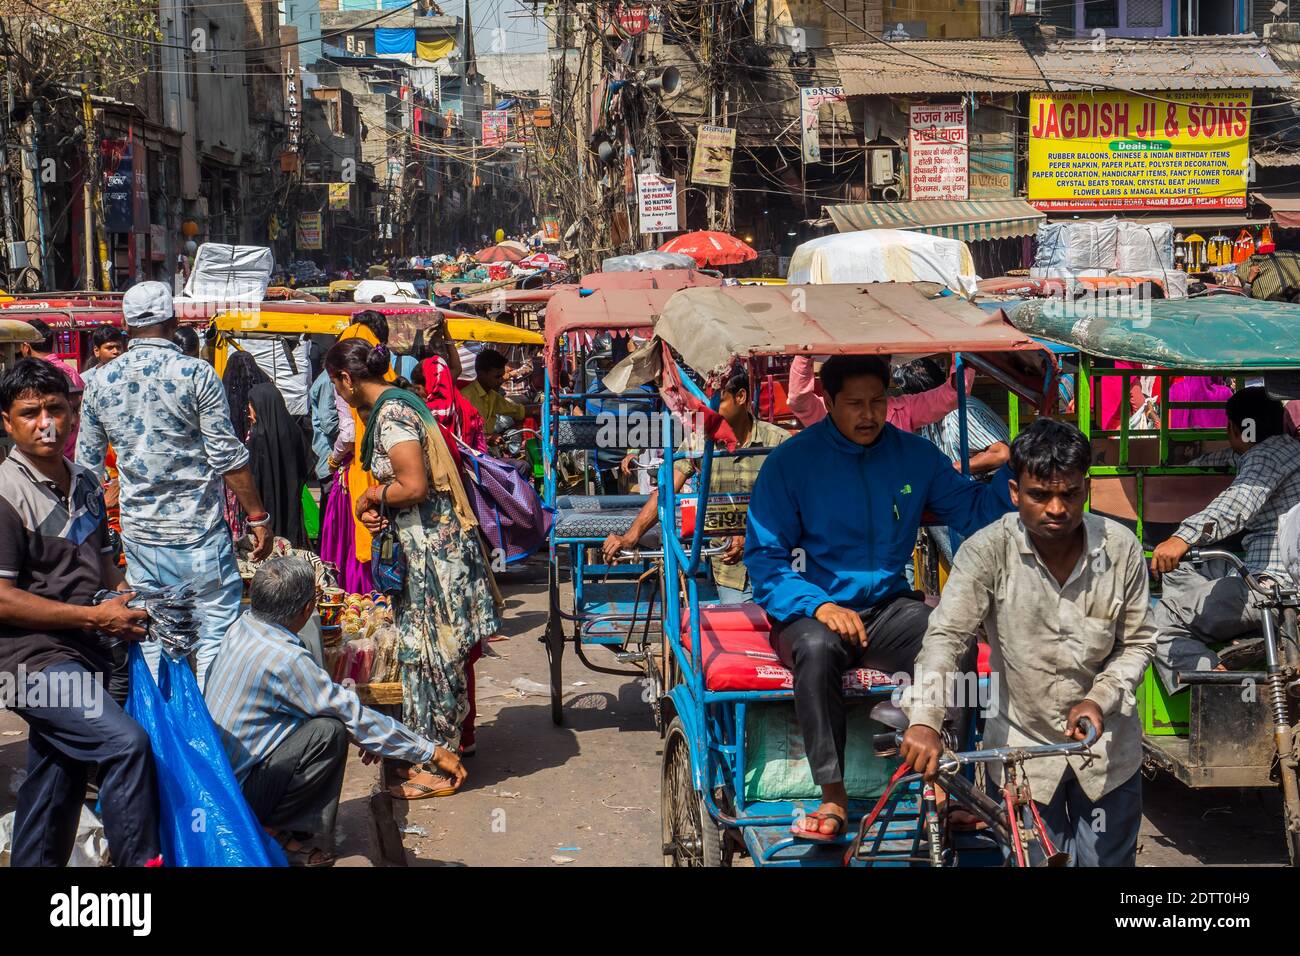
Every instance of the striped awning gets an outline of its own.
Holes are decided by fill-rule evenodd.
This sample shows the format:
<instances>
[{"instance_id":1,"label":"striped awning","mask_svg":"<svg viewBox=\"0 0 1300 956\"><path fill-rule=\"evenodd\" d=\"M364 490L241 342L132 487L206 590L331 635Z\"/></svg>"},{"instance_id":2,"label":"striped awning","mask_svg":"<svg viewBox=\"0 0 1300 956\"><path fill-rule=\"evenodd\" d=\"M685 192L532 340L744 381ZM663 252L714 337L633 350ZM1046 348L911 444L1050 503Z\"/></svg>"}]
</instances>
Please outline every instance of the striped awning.
<instances>
[{"instance_id":1,"label":"striped awning","mask_svg":"<svg viewBox=\"0 0 1300 956\"><path fill-rule=\"evenodd\" d=\"M839 232L883 228L918 231L969 242L973 241L1010 238L1033 235L1047 216L1021 199L991 199L987 200L939 200L826 206L827 210Z\"/></svg>"}]
</instances>

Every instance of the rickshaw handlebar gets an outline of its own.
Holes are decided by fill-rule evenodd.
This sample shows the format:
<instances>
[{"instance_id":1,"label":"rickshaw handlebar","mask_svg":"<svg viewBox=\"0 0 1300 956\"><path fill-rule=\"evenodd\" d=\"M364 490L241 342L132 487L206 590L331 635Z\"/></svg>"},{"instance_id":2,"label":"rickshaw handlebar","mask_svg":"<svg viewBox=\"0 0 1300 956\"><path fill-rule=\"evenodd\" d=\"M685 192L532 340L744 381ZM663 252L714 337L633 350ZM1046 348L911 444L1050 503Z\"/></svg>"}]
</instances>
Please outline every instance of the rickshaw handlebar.
<instances>
[{"instance_id":1,"label":"rickshaw handlebar","mask_svg":"<svg viewBox=\"0 0 1300 956\"><path fill-rule=\"evenodd\" d=\"M1191 548L1184 557L1184 562L1195 564L1213 560L1222 560L1227 562L1235 569L1251 590L1264 597L1269 598L1273 597L1273 592L1262 584L1256 576L1250 573L1245 564L1238 556L1229 551L1218 549L1207 549Z\"/></svg>"},{"instance_id":2,"label":"rickshaw handlebar","mask_svg":"<svg viewBox=\"0 0 1300 956\"><path fill-rule=\"evenodd\" d=\"M1030 746L1012 746L965 752L950 752L941 757L939 768L941 772L953 773L963 766L984 763L1012 763L1022 760L1087 752L1098 737L1095 726L1087 717L1081 717L1078 723L1085 733L1085 740ZM892 743L896 747L902 744L903 731L895 731L889 734L875 735L876 745Z\"/></svg>"},{"instance_id":3,"label":"rickshaw handlebar","mask_svg":"<svg viewBox=\"0 0 1300 956\"><path fill-rule=\"evenodd\" d=\"M666 556L666 551L662 549L654 550L624 549L619 551L618 556L620 560L639 561L645 559L662 558ZM705 548L701 550L701 557L710 557L724 554L730 548L726 543Z\"/></svg>"}]
</instances>

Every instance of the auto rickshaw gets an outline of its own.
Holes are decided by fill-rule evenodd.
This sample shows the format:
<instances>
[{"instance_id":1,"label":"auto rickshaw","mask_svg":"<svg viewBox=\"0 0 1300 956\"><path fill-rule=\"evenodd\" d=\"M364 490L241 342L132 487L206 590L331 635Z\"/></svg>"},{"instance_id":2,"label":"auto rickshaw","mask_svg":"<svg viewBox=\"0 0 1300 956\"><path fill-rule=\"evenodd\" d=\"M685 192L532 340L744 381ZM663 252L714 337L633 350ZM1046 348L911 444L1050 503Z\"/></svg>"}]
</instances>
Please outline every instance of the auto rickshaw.
<instances>
[{"instance_id":1,"label":"auto rickshaw","mask_svg":"<svg viewBox=\"0 0 1300 956\"><path fill-rule=\"evenodd\" d=\"M1127 309L1112 302L1081 305L1072 310L1048 303L1028 303L1013 310L1011 321L1023 331L1077 351L1079 370L1076 403L1079 427L1092 439L1097 455L1092 471L1091 509L1130 526L1147 552L1174 532L1182 520L1199 511L1233 481L1228 469L1190 466L1191 452L1227 447L1224 428L1173 428L1169 416L1173 409L1222 408L1214 403L1168 402L1169 386L1181 375L1218 375L1241 386L1260 379L1274 399L1300 399L1300 306L1284 303L1214 296L1181 300L1149 301ZM1292 866L1300 865L1300 783L1297 779L1297 732L1300 726L1295 699L1300 688L1300 640L1296 626L1296 582L1276 582L1259 588L1248 576L1257 604L1270 609L1263 639L1264 663L1250 671L1180 673L1177 686L1167 688L1154 667L1149 669L1136 695L1144 727L1144 755L1148 770L1167 773L1188 787L1280 788L1282 795L1285 835ZM1149 375L1158 381L1158 413L1145 429L1134 426L1128 399L1133 381ZM1119 429L1105 428L1098 411L1102 382L1120 381ZM1215 545L1232 564L1241 539L1237 536ZM1114 361L1141 364L1139 369L1114 367Z\"/></svg>"},{"instance_id":2,"label":"auto rickshaw","mask_svg":"<svg viewBox=\"0 0 1300 956\"><path fill-rule=\"evenodd\" d=\"M445 318L447 331L452 340L538 347L545 341L540 334L478 317L411 303L381 303L375 304L278 302L260 305L255 309L232 309L217 314L213 321L218 338L214 364L219 375L224 372L230 341L242 338L300 335L319 336L322 345L327 345L352 323L352 316L363 310L379 311L387 317L390 325L390 344L397 350L410 348L418 330Z\"/></svg>"},{"instance_id":3,"label":"auto rickshaw","mask_svg":"<svg viewBox=\"0 0 1300 956\"><path fill-rule=\"evenodd\" d=\"M742 850L758 865L813 866L1001 863L1003 856L991 835L953 833L949 843L930 823L921 787L896 788L897 762L875 752L873 739L887 729L871 716L898 688L889 675L861 668L845 674L845 693L851 699L846 777L851 799L847 832L829 843L798 840L789 831L795 819L817 805L819 793L808 771L793 711L793 677L769 645L770 622L758 604L712 605L702 572L710 538L733 534L748 507L747 496L710 494L711 462L726 455L767 454L770 449L718 450L709 441L699 462L697 489L686 495L674 494L671 477L675 455L666 454L659 478L661 548L628 552L629 560L660 559L664 584L664 691L658 701L664 725L661 813L665 866L726 866ZM770 357L806 354L953 355L959 375L968 363L1041 408L1054 400L1056 371L1052 353L1009 325L1000 313L989 314L955 296L934 296L912 284L889 283L870 285L769 286L682 290L669 299L655 327L655 340L623 364L656 373L662 389L688 407L717 409L722 374L741 364L756 383L762 362ZM958 400L965 445L965 395ZM870 812L861 840L850 837ZM614 373L618 386L640 380Z\"/></svg>"}]
</instances>

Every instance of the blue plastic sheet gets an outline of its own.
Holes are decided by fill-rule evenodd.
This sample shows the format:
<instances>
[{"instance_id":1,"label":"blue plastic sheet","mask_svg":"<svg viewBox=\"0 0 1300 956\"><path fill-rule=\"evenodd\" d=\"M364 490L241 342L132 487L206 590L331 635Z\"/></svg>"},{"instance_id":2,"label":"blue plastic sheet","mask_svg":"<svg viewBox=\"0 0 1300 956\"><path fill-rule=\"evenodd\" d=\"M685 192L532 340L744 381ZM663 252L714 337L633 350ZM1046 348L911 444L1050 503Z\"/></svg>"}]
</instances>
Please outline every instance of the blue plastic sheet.
<instances>
[{"instance_id":1,"label":"blue plastic sheet","mask_svg":"<svg viewBox=\"0 0 1300 956\"><path fill-rule=\"evenodd\" d=\"M154 680L137 643L130 647L131 688L126 710L149 735L156 767L159 793L160 839L165 866L287 866L287 862L279 846L265 833L245 801L216 728L208 712L192 672L184 661L174 661L166 654L161 655L158 684Z\"/></svg>"},{"instance_id":2,"label":"blue plastic sheet","mask_svg":"<svg viewBox=\"0 0 1300 956\"><path fill-rule=\"evenodd\" d=\"M375 36L375 55L390 55L399 54L414 55L416 50L416 32L414 28L376 28L374 32Z\"/></svg>"}]
</instances>

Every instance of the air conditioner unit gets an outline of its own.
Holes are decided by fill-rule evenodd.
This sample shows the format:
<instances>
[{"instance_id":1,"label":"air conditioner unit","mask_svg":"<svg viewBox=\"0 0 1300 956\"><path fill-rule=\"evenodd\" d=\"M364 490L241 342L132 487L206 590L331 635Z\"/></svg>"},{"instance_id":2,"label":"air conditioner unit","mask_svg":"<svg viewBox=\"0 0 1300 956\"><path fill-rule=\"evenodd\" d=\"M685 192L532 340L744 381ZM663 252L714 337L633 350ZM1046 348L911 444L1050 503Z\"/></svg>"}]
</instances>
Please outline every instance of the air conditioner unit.
<instances>
[{"instance_id":1,"label":"air conditioner unit","mask_svg":"<svg viewBox=\"0 0 1300 956\"><path fill-rule=\"evenodd\" d=\"M870 150L869 177L870 186L877 188L892 184L896 179L894 150L886 148L879 148Z\"/></svg>"}]
</instances>

